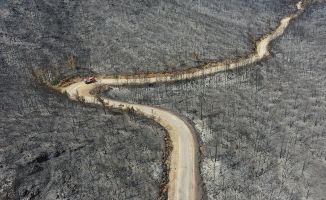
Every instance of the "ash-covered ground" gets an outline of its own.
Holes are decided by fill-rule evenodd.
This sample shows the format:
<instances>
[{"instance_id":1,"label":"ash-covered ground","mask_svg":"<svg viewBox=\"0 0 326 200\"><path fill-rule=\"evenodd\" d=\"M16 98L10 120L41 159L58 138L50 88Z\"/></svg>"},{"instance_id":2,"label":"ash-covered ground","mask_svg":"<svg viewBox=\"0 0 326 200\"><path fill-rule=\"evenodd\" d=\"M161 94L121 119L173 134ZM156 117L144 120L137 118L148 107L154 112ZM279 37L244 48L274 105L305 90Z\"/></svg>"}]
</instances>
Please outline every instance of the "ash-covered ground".
<instances>
[{"instance_id":1,"label":"ash-covered ground","mask_svg":"<svg viewBox=\"0 0 326 200\"><path fill-rule=\"evenodd\" d=\"M272 2L264 0L182 1L174 0L160 1L96 1L50 0L36 1L2 0L0 11L0 57L1 93L0 134L0 195L4 199L154 199L158 197L162 173L161 160L164 134L164 130L155 123L145 118L71 101L65 96L53 91L44 85L71 76L87 76L99 73L134 73L152 71L170 71L194 66L205 61L233 58L252 52L254 47L253 42L276 27L283 16L294 11L293 2L284 0ZM208 137L201 135L204 148L202 163L216 161L208 155L214 154L225 170L229 169L224 159L224 139L220 139L216 155L215 150L216 142L211 146L206 143ZM219 175L213 182L206 178L216 171L203 169L209 165L201 164L208 197L213 198L217 195L222 195L228 182L222 182ZM322 22L309 15L322 15L321 11L307 11L307 23L295 30L302 32L299 41L314 41L321 46L322 36L321 31L319 41L311 37L306 37L307 32L312 33L309 27L313 28ZM203 112L202 120L198 120L198 110L209 108L194 102L191 109L181 111L188 116L194 116L195 124L206 123L207 110ZM280 47L280 52L275 52L279 62L302 59L309 64L313 63L313 59L309 61L298 55L292 56ZM179 102L177 93L183 93L189 89L192 82L183 86L175 85L172 101L172 108L178 110ZM232 102L226 95L233 95L229 81L216 81L215 87L219 83L225 84L225 101ZM322 47L309 46L308 52L312 55ZM233 109L233 106L221 106L221 102L215 108ZM253 74L247 79L250 84L256 80ZM215 134L225 134L219 128L214 128ZM220 74L223 80L233 74ZM201 90L197 90L192 93L197 97ZM254 90L255 83L246 87ZM203 91L206 99L211 93ZM308 23L311 19L315 19L315 23ZM301 46L292 45L296 50ZM162 95L161 101L167 101ZM251 98L248 105L254 102ZM281 40L277 44L284 45ZM160 106L165 104L153 103ZM199 79L200 84L205 82ZM309 172L309 166L305 172Z\"/></svg>"}]
</instances>

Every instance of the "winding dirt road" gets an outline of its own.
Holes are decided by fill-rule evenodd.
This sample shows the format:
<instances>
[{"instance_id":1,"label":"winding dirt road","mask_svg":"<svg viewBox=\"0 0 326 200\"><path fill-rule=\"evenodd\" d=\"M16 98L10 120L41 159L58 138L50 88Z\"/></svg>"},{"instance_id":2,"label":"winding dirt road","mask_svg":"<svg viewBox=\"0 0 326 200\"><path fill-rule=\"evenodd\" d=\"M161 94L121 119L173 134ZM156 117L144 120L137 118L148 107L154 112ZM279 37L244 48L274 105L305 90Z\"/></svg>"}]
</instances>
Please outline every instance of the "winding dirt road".
<instances>
[{"instance_id":1,"label":"winding dirt road","mask_svg":"<svg viewBox=\"0 0 326 200\"><path fill-rule=\"evenodd\" d=\"M167 110L150 106L137 104L133 104L105 98L99 98L89 93L100 85L120 85L145 84L159 82L164 82L190 79L209 75L227 70L232 70L259 61L269 55L268 46L271 41L283 34L290 21L298 16L304 9L300 1L297 5L298 12L282 19L279 26L271 33L263 37L256 45L256 52L246 57L233 62L209 63L204 66L200 69L191 69L183 71L178 71L166 74L161 73L153 74L149 76L121 75L117 77L106 76L106 78L98 79L98 83L86 85L81 81L70 85L61 90L67 93L70 98L76 100L80 97L84 98L86 103L93 103L121 109L132 108L138 113L154 119L168 130L172 141L173 148L170 159L170 166L168 190L168 198L179 200L196 200L201 198L202 190L200 179L197 157L198 153L198 145L194 131L191 125L182 117L177 114Z\"/></svg>"}]
</instances>

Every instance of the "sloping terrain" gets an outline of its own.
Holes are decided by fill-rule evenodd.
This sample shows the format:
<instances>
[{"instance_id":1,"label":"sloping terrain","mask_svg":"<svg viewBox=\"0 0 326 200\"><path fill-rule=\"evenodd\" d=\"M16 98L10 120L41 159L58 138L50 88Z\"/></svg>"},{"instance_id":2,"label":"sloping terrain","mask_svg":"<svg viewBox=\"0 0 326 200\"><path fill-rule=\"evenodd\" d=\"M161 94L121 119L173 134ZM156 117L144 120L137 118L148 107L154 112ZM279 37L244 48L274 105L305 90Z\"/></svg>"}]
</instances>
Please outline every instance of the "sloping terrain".
<instances>
[{"instance_id":1,"label":"sloping terrain","mask_svg":"<svg viewBox=\"0 0 326 200\"><path fill-rule=\"evenodd\" d=\"M267 1L227 1L209 2L201 4L189 2L178 3L174 1L161 2L129 1L89 1L85 4L74 1L15 1L3 0L0 7L1 77L1 101L0 132L1 136L0 185L1 198L27 198L42 199L47 198L96 199L109 197L113 199L129 198L136 199L152 199L157 197L160 178L160 162L162 143L156 134L163 138L163 131L151 122L143 121L137 125L127 116L102 110L102 107L85 106L68 100L39 86L45 82L73 75L88 75L94 71L101 72L122 73L147 70L160 71L194 65L194 60L230 58L250 52L253 48L252 39L257 38L276 26L279 19L286 13L292 12L285 0L271 3ZM138 140L131 135L135 132L143 134ZM106 112L110 117L103 122L101 115ZM108 143L100 151L98 147L104 141ZM107 174L105 178L97 176L102 173ZM129 147L125 152L121 152L123 147ZM115 151L105 150L111 146ZM162 26L157 27L157 18ZM134 24L134 31L128 30ZM139 146L146 147L139 151ZM41 78L36 80L34 74ZM144 136L150 139L143 141ZM152 40L149 35L152 31Z\"/></svg>"},{"instance_id":2,"label":"sloping terrain","mask_svg":"<svg viewBox=\"0 0 326 200\"><path fill-rule=\"evenodd\" d=\"M155 123L133 114L127 115L121 112L105 111L100 106L86 106L82 104L70 101L64 96L54 93L24 91L23 94L15 94L2 98L1 127L1 159L0 178L1 198L8 199L102 199L122 199L126 198L141 199L156 199L159 192L162 173L161 163L162 149L164 148L163 141L165 134L161 127ZM15 99L22 100L22 102L14 101ZM13 89L18 90L17 86Z\"/></svg>"}]
</instances>

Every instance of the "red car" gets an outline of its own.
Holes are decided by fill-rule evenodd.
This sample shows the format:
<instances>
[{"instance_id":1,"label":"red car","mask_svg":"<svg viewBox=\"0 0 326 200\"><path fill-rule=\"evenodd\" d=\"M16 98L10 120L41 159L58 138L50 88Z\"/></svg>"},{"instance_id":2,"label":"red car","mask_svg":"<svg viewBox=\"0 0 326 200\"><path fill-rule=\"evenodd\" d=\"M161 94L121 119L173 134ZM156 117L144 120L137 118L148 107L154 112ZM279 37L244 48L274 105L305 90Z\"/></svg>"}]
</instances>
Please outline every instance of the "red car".
<instances>
[{"instance_id":1,"label":"red car","mask_svg":"<svg viewBox=\"0 0 326 200\"><path fill-rule=\"evenodd\" d=\"M89 84L97 82L95 81L97 80L93 77L90 77L84 80L85 84Z\"/></svg>"}]
</instances>

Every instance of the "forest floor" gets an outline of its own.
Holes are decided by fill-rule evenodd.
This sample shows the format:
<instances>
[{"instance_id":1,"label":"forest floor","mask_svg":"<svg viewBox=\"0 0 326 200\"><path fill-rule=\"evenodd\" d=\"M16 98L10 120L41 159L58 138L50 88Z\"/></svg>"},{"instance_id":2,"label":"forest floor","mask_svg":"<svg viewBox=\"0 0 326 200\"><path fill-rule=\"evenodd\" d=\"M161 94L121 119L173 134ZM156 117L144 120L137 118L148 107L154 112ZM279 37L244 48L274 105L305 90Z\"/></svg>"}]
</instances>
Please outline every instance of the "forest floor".
<instances>
[{"instance_id":1,"label":"forest floor","mask_svg":"<svg viewBox=\"0 0 326 200\"><path fill-rule=\"evenodd\" d=\"M46 87L68 77L83 77L106 73L111 75L178 71L212 62L218 62L224 59L235 60L254 51L254 41L277 28L282 17L295 12L297 8L293 0L272 1L260 0L178 1L141 0L83 1L67 0L63 1L43 0L15 1L3 0L0 9L0 73L1 95L0 108L0 197L7 199L153 199L159 198L162 182L166 183L166 166L162 164L171 146L164 145L164 141L169 140L166 131L153 120L131 113L114 109L106 109L101 105L95 105L72 101L65 96ZM325 130L324 126L325 104L324 48L325 6L314 4L298 19L292 22L283 36L273 42L269 57L242 69L186 81L172 83L150 84L143 86L113 87L105 94L114 99L162 107L185 117L195 128L200 147L200 171L202 178L204 199L290 199L321 199L325 197Z\"/></svg>"}]
</instances>

